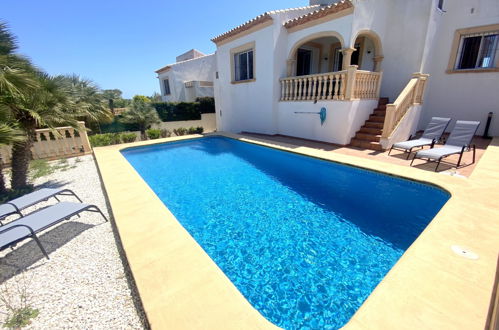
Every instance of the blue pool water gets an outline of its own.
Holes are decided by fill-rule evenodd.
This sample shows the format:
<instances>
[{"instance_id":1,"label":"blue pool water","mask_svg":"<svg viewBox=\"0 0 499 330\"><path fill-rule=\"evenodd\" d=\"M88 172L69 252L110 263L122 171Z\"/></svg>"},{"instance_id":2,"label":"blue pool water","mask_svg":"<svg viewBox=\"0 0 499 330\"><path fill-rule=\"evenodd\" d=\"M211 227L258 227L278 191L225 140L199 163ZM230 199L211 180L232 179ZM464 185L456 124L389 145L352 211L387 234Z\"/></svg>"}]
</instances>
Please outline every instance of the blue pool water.
<instances>
[{"instance_id":1,"label":"blue pool water","mask_svg":"<svg viewBox=\"0 0 499 330\"><path fill-rule=\"evenodd\" d=\"M256 309L271 322L286 329L309 328L339 328L347 322L375 287L450 197L448 193L430 186L352 167L220 137L208 137L200 139L129 149L122 152L125 157L188 231Z\"/></svg>"}]
</instances>

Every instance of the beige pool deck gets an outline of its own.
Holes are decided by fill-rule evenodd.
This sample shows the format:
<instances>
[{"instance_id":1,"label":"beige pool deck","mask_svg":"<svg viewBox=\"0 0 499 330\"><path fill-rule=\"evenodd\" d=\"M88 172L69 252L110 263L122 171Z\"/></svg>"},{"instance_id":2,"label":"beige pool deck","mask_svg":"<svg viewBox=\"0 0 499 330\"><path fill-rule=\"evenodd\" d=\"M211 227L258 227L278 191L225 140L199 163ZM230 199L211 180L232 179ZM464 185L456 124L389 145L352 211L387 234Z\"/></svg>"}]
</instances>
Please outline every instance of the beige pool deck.
<instances>
[{"instance_id":1,"label":"beige pool deck","mask_svg":"<svg viewBox=\"0 0 499 330\"><path fill-rule=\"evenodd\" d=\"M456 177L380 161L259 138L225 133L216 133L232 138L360 167L437 185L450 192L452 197L376 288L344 328L355 329L482 329L486 326L493 291L499 248L499 139L495 137L468 178ZM122 155L119 151L131 147L201 137L197 136L185 136L93 149L119 234L150 325L154 329L248 329L277 328L251 306L219 268L180 224ZM477 254L479 259L474 260L459 256L450 249L454 245L459 245Z\"/></svg>"}]
</instances>

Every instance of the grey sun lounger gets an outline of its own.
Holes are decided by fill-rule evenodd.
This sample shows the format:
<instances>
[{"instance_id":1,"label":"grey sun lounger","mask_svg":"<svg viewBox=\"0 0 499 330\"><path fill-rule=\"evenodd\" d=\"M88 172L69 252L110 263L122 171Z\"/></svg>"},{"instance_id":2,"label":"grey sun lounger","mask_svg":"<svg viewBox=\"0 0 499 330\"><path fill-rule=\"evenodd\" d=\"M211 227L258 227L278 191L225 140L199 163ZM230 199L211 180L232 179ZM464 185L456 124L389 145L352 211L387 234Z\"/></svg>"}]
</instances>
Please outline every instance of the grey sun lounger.
<instances>
[{"instance_id":1,"label":"grey sun lounger","mask_svg":"<svg viewBox=\"0 0 499 330\"><path fill-rule=\"evenodd\" d=\"M417 139L400 142L393 144L389 151L388 155L390 155L392 149L402 150L407 153L407 159L409 159L411 153L413 148L428 146L433 147L435 143L439 140L445 131L451 119L450 118L432 117L421 138Z\"/></svg>"},{"instance_id":2,"label":"grey sun lounger","mask_svg":"<svg viewBox=\"0 0 499 330\"><path fill-rule=\"evenodd\" d=\"M56 197L58 196L68 195L73 196L80 202L82 202L81 200L72 190L68 189L47 188L43 188L33 192L0 205L0 220L1 220L10 215L17 214L23 217L21 210L36 204L40 202L45 201L51 198L55 198L58 202L60 200Z\"/></svg>"},{"instance_id":3,"label":"grey sun lounger","mask_svg":"<svg viewBox=\"0 0 499 330\"><path fill-rule=\"evenodd\" d=\"M418 151L415 155L411 163L411 167L416 158L426 158L438 162L435 170L436 172L442 159L453 154L460 154L457 164L457 168L460 165L464 151L469 150L472 146L473 150L473 163L475 162L476 146L470 144L480 124L480 121L457 121L455 126L443 147L436 148Z\"/></svg>"},{"instance_id":4,"label":"grey sun lounger","mask_svg":"<svg viewBox=\"0 0 499 330\"><path fill-rule=\"evenodd\" d=\"M67 202L61 202L56 204L22 217L0 227L0 250L4 250L5 248L12 247L19 242L27 238L33 238L46 258L49 259L49 257L42 245L37 235L38 233L55 225L62 221L80 213L84 211L99 212L106 221L108 220L97 206L88 204Z\"/></svg>"}]
</instances>

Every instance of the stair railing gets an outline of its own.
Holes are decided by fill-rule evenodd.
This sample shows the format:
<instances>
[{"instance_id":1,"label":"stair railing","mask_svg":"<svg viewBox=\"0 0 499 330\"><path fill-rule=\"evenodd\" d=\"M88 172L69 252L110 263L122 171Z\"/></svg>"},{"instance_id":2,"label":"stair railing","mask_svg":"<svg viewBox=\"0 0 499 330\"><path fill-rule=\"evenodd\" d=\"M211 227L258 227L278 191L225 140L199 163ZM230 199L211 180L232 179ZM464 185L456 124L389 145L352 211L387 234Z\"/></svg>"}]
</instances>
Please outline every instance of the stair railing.
<instances>
[{"instance_id":1,"label":"stair railing","mask_svg":"<svg viewBox=\"0 0 499 330\"><path fill-rule=\"evenodd\" d=\"M382 138L389 138L395 130L401 120L412 106L422 104L423 100L423 96L427 80L429 76L428 74L414 73L412 78L405 87L397 98L395 102L386 106L386 112L382 134Z\"/></svg>"}]
</instances>

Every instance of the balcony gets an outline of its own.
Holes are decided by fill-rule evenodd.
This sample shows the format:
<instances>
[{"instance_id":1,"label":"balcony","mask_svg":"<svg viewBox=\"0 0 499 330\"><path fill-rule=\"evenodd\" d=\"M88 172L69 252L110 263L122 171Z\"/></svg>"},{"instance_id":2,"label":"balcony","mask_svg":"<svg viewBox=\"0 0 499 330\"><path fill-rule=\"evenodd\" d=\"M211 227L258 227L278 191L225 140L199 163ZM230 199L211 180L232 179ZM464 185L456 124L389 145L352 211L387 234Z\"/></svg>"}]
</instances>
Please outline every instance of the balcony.
<instances>
[{"instance_id":1,"label":"balcony","mask_svg":"<svg viewBox=\"0 0 499 330\"><path fill-rule=\"evenodd\" d=\"M288 77L280 79L281 87L281 96L280 101L307 101L330 100L344 100L369 99L378 99L379 95L382 76L382 72L375 72L358 70L356 65L351 65L347 70L332 72L300 76Z\"/></svg>"}]
</instances>

